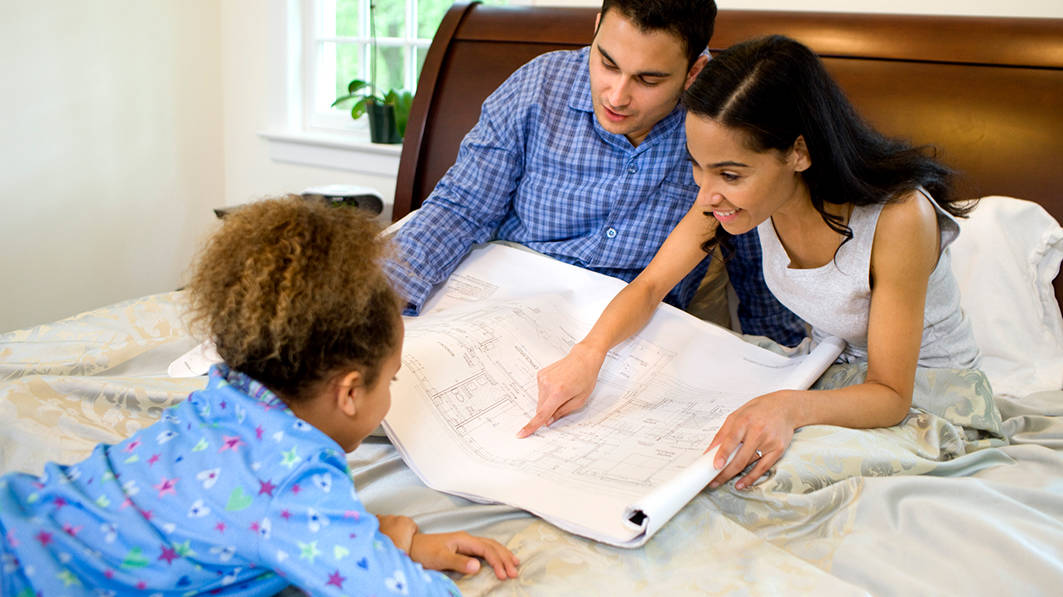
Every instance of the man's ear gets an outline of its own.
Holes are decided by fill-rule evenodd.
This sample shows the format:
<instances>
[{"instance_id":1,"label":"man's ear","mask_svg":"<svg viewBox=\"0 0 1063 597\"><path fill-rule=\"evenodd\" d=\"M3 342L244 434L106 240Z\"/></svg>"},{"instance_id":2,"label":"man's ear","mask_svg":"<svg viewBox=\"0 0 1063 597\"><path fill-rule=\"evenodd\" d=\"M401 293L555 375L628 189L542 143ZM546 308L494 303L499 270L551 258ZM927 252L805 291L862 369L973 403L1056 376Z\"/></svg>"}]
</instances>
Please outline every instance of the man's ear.
<instances>
[{"instance_id":1,"label":"man's ear","mask_svg":"<svg viewBox=\"0 0 1063 597\"><path fill-rule=\"evenodd\" d=\"M790 156L795 172L802 172L808 169L812 164L810 155L805 141L803 136L799 136L791 149Z\"/></svg>"},{"instance_id":2,"label":"man's ear","mask_svg":"<svg viewBox=\"0 0 1063 597\"><path fill-rule=\"evenodd\" d=\"M338 377L332 388L336 405L339 410L351 418L357 414L359 401L359 393L366 391L361 373L356 370L352 370Z\"/></svg>"},{"instance_id":3,"label":"man's ear","mask_svg":"<svg viewBox=\"0 0 1063 597\"><path fill-rule=\"evenodd\" d=\"M694 81L698 75L708 62L708 57L702 53L695 61L689 70L684 85L684 90L688 88Z\"/></svg>"}]
</instances>

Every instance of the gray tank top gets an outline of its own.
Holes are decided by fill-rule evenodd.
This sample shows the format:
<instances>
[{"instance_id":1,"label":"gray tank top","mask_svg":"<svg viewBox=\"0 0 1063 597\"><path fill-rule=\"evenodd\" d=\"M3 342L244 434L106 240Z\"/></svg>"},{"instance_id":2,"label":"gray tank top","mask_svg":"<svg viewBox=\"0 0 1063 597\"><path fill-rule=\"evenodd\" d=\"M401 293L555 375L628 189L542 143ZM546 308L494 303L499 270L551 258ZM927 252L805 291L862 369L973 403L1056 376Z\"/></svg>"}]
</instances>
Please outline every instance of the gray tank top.
<instances>
[{"instance_id":1,"label":"gray tank top","mask_svg":"<svg viewBox=\"0 0 1063 597\"><path fill-rule=\"evenodd\" d=\"M884 204L855 206L848 222L854 237L841 246L833 261L819 268L797 269L789 267L790 259L779 239L770 218L757 226L763 254L764 277L768 287L779 301L811 326L814 345L827 336L837 336L848 343L838 362L867 361L867 338L871 295L870 276L870 258L877 222ZM936 208L940 238L940 252L937 264L929 278L924 315L924 328L918 363L921 367L944 368L975 368L980 359L969 321L961 309L959 288L951 269L948 247L959 234L959 226L955 219L941 208L926 192L921 190Z\"/></svg>"}]
</instances>

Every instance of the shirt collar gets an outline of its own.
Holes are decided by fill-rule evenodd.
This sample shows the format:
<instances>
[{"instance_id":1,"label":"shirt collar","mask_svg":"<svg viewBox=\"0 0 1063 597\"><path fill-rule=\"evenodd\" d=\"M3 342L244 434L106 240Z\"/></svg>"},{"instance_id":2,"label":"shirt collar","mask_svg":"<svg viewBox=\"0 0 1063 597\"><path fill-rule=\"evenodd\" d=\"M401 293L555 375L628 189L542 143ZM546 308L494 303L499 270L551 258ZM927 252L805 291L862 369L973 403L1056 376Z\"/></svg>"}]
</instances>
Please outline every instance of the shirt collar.
<instances>
[{"instance_id":1,"label":"shirt collar","mask_svg":"<svg viewBox=\"0 0 1063 597\"><path fill-rule=\"evenodd\" d=\"M580 49L582 67L580 67L574 80L571 88L569 105L570 108L580 111L593 113L593 105L592 101L589 74L589 62L590 46Z\"/></svg>"},{"instance_id":2,"label":"shirt collar","mask_svg":"<svg viewBox=\"0 0 1063 597\"><path fill-rule=\"evenodd\" d=\"M263 384L247 375L232 369L222 362L212 366L209 372L209 379L208 386L215 387L221 387L230 386L244 394L269 407L287 407L287 404Z\"/></svg>"}]
</instances>

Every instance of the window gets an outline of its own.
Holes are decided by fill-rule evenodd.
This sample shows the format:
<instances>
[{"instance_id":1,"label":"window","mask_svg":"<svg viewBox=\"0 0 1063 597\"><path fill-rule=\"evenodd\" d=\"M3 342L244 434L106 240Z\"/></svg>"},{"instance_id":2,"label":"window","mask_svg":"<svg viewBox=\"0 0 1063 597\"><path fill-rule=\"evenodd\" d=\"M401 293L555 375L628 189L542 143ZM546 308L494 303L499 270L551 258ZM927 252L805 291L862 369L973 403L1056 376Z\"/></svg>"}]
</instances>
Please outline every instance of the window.
<instances>
[{"instance_id":1,"label":"window","mask_svg":"<svg viewBox=\"0 0 1063 597\"><path fill-rule=\"evenodd\" d=\"M402 89L413 91L432 38L442 18L451 5L451 0L312 0L306 46L307 83L304 100L306 126L311 129L353 130L366 129L365 118L355 121L350 118L350 101L339 108L329 107L335 98L346 94L349 81L355 78L376 82L377 90ZM510 0L485 0L485 4L513 4L526 2ZM375 31L376 52L375 61L372 50L373 31Z\"/></svg>"}]
</instances>

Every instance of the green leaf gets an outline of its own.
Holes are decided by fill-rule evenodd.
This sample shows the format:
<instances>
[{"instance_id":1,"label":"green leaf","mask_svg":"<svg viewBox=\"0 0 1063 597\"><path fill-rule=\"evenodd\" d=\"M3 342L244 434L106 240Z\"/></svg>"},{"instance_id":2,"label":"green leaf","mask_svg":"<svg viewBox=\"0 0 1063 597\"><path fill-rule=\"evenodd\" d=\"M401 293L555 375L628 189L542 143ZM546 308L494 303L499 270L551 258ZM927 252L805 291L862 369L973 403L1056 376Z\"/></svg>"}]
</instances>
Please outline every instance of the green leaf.
<instances>
[{"instance_id":1,"label":"green leaf","mask_svg":"<svg viewBox=\"0 0 1063 597\"><path fill-rule=\"evenodd\" d=\"M359 94L348 94L338 98L332 103L330 107L334 107L341 103L351 99L356 99L354 98L363 97Z\"/></svg>"},{"instance_id":2,"label":"green leaf","mask_svg":"<svg viewBox=\"0 0 1063 597\"><path fill-rule=\"evenodd\" d=\"M353 79L348 85L348 93L353 94L362 89L368 86L368 83L362 80L358 79Z\"/></svg>"},{"instance_id":3,"label":"green leaf","mask_svg":"<svg viewBox=\"0 0 1063 597\"><path fill-rule=\"evenodd\" d=\"M364 114L366 110L366 103L368 98L362 97L359 101L354 104L351 110L351 114L352 118L356 120Z\"/></svg>"},{"instance_id":4,"label":"green leaf","mask_svg":"<svg viewBox=\"0 0 1063 597\"><path fill-rule=\"evenodd\" d=\"M412 104L413 94L405 90L401 90L397 95L395 103L395 113L396 127L400 136L404 136Z\"/></svg>"}]
</instances>

